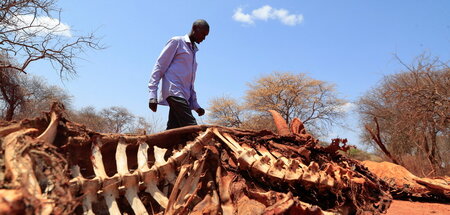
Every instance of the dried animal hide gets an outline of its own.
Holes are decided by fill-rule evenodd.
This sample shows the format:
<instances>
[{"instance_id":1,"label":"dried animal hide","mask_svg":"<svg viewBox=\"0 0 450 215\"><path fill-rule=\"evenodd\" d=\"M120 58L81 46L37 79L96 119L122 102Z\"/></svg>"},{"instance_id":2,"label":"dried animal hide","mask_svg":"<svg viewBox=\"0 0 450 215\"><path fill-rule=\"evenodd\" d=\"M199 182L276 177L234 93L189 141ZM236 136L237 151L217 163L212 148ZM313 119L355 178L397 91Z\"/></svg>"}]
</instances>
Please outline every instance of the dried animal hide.
<instances>
[{"instance_id":1,"label":"dried animal hide","mask_svg":"<svg viewBox=\"0 0 450 215\"><path fill-rule=\"evenodd\" d=\"M366 166L371 171L389 184L391 194L397 199L410 199L422 201L434 201L447 203L450 202L450 177L428 178L421 178L414 175L402 166L388 162L383 162L379 163L371 161L363 161L362 164Z\"/></svg>"},{"instance_id":2,"label":"dried animal hide","mask_svg":"<svg viewBox=\"0 0 450 215\"><path fill-rule=\"evenodd\" d=\"M51 112L44 117L9 124L0 128L0 136L5 154L6 178L0 194L0 213L10 212L48 214L119 214L124 213L133 214L360 214L365 213L378 214L386 211L392 199L387 190L388 186L358 162L337 153L339 141L331 148L322 148L305 129L300 120L296 119L289 129L285 122L278 120L276 124L283 131L278 134L267 131L255 131L202 125L185 127L148 135L103 134L90 131L83 126L69 121L62 117L61 105L54 105ZM12 191L18 196L7 202L3 193ZM272 112L276 121L278 113Z\"/></svg>"}]
</instances>

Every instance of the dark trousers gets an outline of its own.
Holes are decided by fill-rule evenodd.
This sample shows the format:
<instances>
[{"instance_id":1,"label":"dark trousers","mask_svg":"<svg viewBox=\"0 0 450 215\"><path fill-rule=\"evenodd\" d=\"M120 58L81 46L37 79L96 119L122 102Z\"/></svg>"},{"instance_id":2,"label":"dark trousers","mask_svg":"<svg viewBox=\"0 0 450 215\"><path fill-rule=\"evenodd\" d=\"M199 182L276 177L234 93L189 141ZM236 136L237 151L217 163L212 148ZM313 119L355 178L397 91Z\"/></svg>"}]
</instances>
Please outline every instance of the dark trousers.
<instances>
[{"instance_id":1,"label":"dark trousers","mask_svg":"<svg viewBox=\"0 0 450 215\"><path fill-rule=\"evenodd\" d=\"M166 99L170 107L168 120L167 125L167 130L175 128L182 127L190 125L197 125L196 119L194 117L188 103L185 99L178 97L172 96L170 96Z\"/></svg>"}]
</instances>

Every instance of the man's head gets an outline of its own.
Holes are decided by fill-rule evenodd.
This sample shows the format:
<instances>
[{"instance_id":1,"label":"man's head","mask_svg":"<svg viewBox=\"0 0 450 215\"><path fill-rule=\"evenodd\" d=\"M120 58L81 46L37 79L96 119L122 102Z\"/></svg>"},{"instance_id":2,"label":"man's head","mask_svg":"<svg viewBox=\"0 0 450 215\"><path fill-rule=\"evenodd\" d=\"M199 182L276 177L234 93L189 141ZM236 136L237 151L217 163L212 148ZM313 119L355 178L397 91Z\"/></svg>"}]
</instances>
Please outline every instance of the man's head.
<instances>
[{"instance_id":1,"label":"man's head","mask_svg":"<svg viewBox=\"0 0 450 215\"><path fill-rule=\"evenodd\" d=\"M206 37L209 33L209 25L206 21L202 19L198 19L193 23L191 32L190 32L189 36L192 41L198 43L198 44L202 42Z\"/></svg>"}]
</instances>

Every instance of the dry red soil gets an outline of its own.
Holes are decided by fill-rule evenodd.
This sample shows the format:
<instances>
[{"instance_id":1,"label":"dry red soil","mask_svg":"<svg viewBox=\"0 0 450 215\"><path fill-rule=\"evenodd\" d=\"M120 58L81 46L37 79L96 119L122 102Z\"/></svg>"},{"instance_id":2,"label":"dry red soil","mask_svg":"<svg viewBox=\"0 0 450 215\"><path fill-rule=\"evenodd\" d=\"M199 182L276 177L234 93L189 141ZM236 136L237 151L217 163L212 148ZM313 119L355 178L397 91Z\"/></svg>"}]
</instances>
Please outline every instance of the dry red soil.
<instances>
[{"instance_id":1,"label":"dry red soil","mask_svg":"<svg viewBox=\"0 0 450 215\"><path fill-rule=\"evenodd\" d=\"M450 204L429 203L419 202L412 202L408 201L394 200L388 210L387 215L398 215L402 214L413 215L426 215L430 214L435 215L449 215L450 213Z\"/></svg>"}]
</instances>

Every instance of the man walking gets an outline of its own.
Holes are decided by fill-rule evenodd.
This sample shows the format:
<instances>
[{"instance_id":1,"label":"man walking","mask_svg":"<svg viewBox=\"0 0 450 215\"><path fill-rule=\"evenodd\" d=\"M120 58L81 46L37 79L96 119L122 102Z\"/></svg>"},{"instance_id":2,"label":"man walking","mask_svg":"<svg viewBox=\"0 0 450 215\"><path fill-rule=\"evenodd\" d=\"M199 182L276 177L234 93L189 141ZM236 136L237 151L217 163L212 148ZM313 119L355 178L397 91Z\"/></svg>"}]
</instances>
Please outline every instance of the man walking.
<instances>
[{"instance_id":1,"label":"man walking","mask_svg":"<svg viewBox=\"0 0 450 215\"><path fill-rule=\"evenodd\" d=\"M195 110L199 116L204 115L205 111L197 102L197 96L194 88L194 84L197 66L196 59L197 45L203 41L209 33L209 25L205 20L199 19L194 22L190 34L183 36L177 36L170 39L162 51L154 66L149 83L149 94L150 92L149 108L156 113L158 104L170 106L167 129L176 128L191 125L196 125L197 123L193 115L191 110ZM158 84L162 78L162 83L159 100L157 98Z\"/></svg>"}]
</instances>

